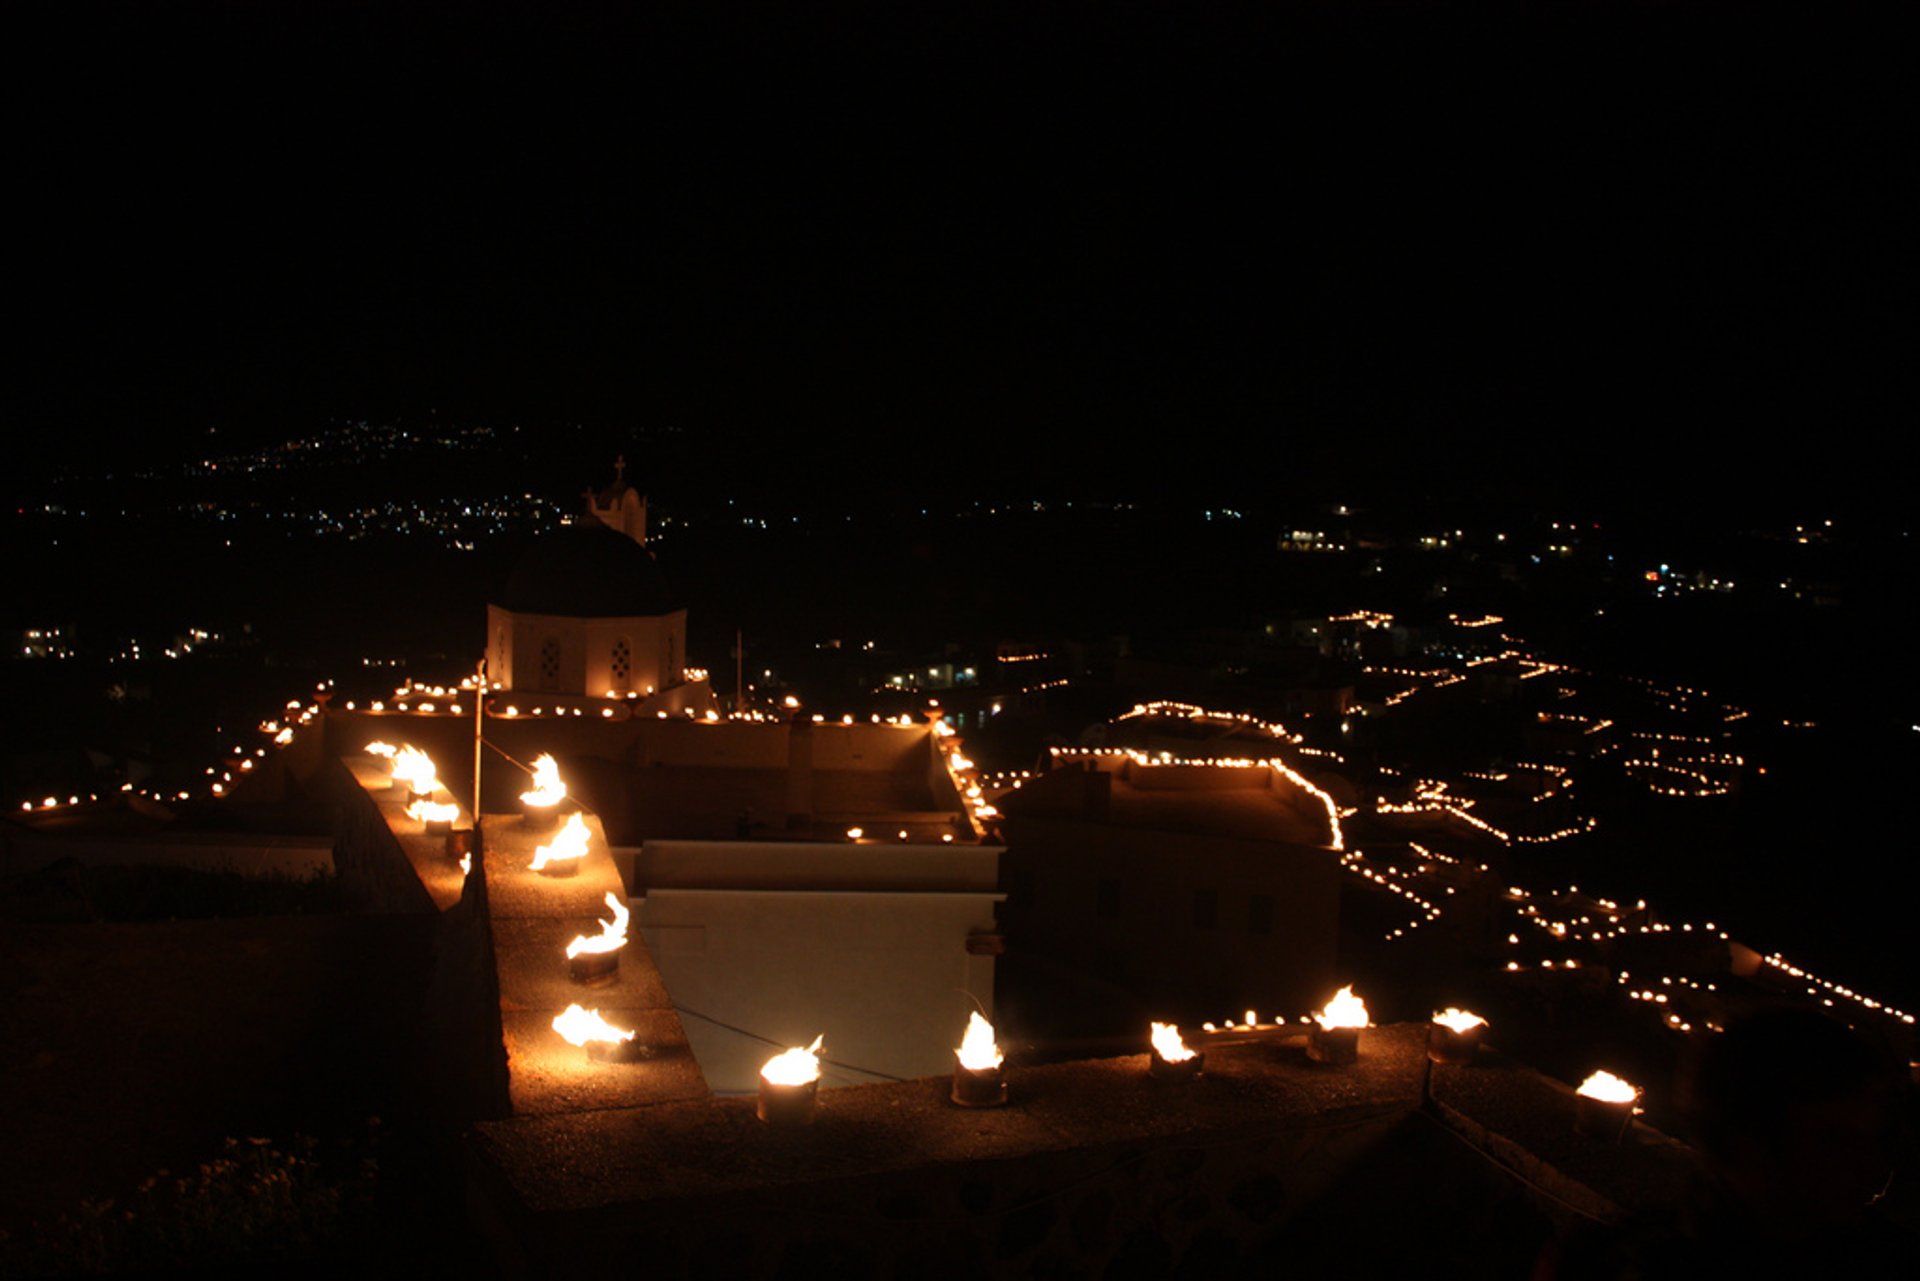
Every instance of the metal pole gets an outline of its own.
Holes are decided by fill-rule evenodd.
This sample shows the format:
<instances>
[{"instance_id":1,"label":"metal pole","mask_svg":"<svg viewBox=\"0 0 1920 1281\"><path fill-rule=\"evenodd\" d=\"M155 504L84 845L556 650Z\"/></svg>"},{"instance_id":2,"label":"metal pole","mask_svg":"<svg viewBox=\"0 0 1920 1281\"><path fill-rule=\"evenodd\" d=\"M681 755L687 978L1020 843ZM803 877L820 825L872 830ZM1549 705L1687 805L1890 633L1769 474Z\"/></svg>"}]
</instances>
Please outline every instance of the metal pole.
<instances>
[{"instance_id":1,"label":"metal pole","mask_svg":"<svg viewBox=\"0 0 1920 1281\"><path fill-rule=\"evenodd\" d=\"M473 744L474 748L473 771L473 814L474 846L476 855L483 855L484 845L481 836L481 805L482 745L484 706L488 692L486 660L483 656L477 665Z\"/></svg>"}]
</instances>

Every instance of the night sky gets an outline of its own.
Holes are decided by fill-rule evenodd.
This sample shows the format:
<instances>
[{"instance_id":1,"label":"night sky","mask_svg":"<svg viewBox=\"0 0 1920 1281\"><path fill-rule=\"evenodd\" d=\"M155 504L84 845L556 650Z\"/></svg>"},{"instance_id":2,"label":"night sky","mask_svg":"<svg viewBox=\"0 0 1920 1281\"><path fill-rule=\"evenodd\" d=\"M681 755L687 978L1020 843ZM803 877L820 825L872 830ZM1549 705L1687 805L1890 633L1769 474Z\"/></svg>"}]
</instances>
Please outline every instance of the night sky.
<instances>
[{"instance_id":1,"label":"night sky","mask_svg":"<svg viewBox=\"0 0 1920 1281\"><path fill-rule=\"evenodd\" d=\"M583 421L683 428L744 485L1017 478L1047 486L1327 493L1409 490L1666 501L1900 504L1910 477L1912 229L1910 105L1895 91L1899 41L1821 7L1634 4L795 5L217 4L70 5L8 20L8 302L16 323L6 429L21 462L157 456L294 435L327 418L441 414L495 422Z\"/></svg>"}]
</instances>

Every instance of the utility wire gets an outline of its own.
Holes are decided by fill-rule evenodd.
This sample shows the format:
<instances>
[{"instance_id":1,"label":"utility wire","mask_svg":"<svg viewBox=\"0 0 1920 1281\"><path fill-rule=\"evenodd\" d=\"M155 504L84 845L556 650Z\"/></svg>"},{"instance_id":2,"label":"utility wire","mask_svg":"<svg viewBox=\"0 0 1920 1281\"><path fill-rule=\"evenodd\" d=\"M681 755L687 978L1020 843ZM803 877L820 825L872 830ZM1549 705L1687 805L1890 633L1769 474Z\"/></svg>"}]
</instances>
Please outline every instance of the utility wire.
<instances>
[{"instance_id":1,"label":"utility wire","mask_svg":"<svg viewBox=\"0 0 1920 1281\"><path fill-rule=\"evenodd\" d=\"M789 1048L786 1043L750 1031L712 1017L676 1002L673 1009L684 1015L690 1015L705 1022L770 1046L783 1050ZM822 1055L821 1061L832 1066L861 1073L894 1082L903 1082L909 1079L829 1058Z\"/></svg>"}]
</instances>

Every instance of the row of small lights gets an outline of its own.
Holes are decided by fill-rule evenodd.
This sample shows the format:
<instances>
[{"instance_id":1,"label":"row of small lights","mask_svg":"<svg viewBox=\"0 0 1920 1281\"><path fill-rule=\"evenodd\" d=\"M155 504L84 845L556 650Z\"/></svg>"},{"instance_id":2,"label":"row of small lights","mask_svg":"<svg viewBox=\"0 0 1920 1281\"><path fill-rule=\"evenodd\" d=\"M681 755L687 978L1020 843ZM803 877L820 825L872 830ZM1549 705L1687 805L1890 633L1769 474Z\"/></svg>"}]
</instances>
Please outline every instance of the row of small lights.
<instances>
[{"instance_id":1,"label":"row of small lights","mask_svg":"<svg viewBox=\"0 0 1920 1281\"><path fill-rule=\"evenodd\" d=\"M1163 751L1152 757L1135 748L1072 748L1052 747L1049 753L1054 757L1123 756L1142 766L1188 766L1245 769L1269 769L1281 775L1321 802L1327 812L1331 838L1330 847L1336 851L1345 849L1344 836L1340 821L1342 811L1331 795L1278 759L1257 760L1248 758L1191 759L1173 756L1171 752Z\"/></svg>"},{"instance_id":2,"label":"row of small lights","mask_svg":"<svg viewBox=\"0 0 1920 1281\"><path fill-rule=\"evenodd\" d=\"M1597 818L1589 817L1585 821L1544 834L1520 834L1508 832L1471 813L1475 800L1451 796L1447 782L1436 780L1419 780L1415 787L1415 799L1405 803L1391 803L1382 798L1376 798L1376 813L1388 815L1428 813L1445 813L1485 832L1505 845L1552 843L1593 831L1597 826Z\"/></svg>"}]
</instances>

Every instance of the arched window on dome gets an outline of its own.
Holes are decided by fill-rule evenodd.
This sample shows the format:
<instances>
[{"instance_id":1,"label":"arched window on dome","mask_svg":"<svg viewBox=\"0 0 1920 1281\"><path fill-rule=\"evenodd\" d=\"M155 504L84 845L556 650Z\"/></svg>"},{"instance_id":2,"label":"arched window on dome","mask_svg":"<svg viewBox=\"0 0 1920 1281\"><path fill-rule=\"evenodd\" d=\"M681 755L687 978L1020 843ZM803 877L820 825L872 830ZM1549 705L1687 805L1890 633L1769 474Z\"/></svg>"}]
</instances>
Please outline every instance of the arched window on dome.
<instances>
[{"instance_id":1,"label":"arched window on dome","mask_svg":"<svg viewBox=\"0 0 1920 1281\"><path fill-rule=\"evenodd\" d=\"M628 637L622 636L615 640L611 652L609 663L611 688L620 693L627 693L632 688L632 647Z\"/></svg>"},{"instance_id":2,"label":"arched window on dome","mask_svg":"<svg viewBox=\"0 0 1920 1281\"><path fill-rule=\"evenodd\" d=\"M541 642L539 665L539 689L548 692L557 692L560 688L561 647L557 637L549 635Z\"/></svg>"}]
</instances>

